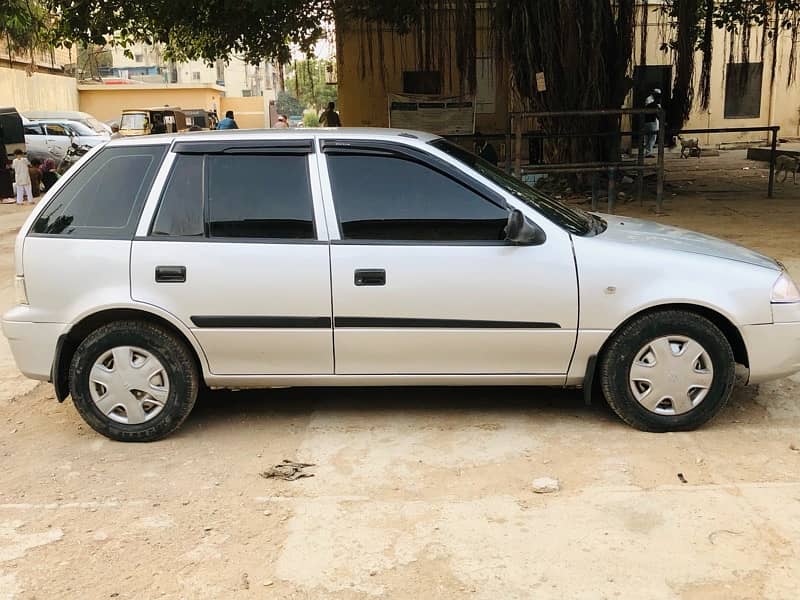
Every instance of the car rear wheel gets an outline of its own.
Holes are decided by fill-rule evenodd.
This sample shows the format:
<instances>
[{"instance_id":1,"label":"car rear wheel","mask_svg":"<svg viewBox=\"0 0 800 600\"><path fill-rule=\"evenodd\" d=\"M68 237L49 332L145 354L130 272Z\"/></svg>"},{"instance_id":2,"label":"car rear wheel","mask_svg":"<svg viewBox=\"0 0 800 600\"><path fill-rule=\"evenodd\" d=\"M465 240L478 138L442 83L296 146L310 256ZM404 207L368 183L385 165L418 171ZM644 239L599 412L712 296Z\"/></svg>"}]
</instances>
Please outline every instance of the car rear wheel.
<instances>
[{"instance_id":1,"label":"car rear wheel","mask_svg":"<svg viewBox=\"0 0 800 600\"><path fill-rule=\"evenodd\" d=\"M70 389L74 404L85 421L96 431L114 440L147 442L161 439L176 430L189 415L197 398L199 377L193 355L184 342L165 329L150 323L134 321L124 321L109 324L93 332L79 345L72 359L70 370Z\"/></svg>"},{"instance_id":2,"label":"car rear wheel","mask_svg":"<svg viewBox=\"0 0 800 600\"><path fill-rule=\"evenodd\" d=\"M716 415L726 404L732 392L735 372L735 362L730 344L716 325L701 316L686 311L666 310L644 315L626 324L611 340L601 356L599 367L600 382L609 405L626 423L640 430L655 432L692 430L704 424Z\"/></svg>"}]
</instances>

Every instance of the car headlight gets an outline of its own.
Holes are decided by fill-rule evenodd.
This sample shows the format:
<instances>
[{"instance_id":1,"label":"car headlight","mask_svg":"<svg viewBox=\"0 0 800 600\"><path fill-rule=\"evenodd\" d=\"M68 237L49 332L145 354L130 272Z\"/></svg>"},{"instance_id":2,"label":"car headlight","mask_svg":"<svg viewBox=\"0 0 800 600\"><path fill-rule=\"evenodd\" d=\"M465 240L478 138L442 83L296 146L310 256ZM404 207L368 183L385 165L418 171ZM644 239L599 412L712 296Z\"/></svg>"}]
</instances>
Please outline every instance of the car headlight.
<instances>
[{"instance_id":1,"label":"car headlight","mask_svg":"<svg viewBox=\"0 0 800 600\"><path fill-rule=\"evenodd\" d=\"M800 303L800 290L788 273L783 272L773 286L771 297L771 302L777 304Z\"/></svg>"}]
</instances>

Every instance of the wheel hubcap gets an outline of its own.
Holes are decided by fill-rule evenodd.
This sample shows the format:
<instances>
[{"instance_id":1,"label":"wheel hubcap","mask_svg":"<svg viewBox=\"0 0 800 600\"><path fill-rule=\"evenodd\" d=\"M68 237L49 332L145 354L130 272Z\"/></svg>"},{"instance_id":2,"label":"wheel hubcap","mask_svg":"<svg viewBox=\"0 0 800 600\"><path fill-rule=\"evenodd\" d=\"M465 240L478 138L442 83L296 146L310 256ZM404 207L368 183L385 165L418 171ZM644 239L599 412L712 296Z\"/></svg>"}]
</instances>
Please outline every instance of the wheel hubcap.
<instances>
[{"instance_id":1,"label":"wheel hubcap","mask_svg":"<svg viewBox=\"0 0 800 600\"><path fill-rule=\"evenodd\" d=\"M129 346L120 346L103 353L95 362L90 372L89 379L90 394L98 409L111 420L119 423L133 425L144 423L156 417L163 409L167 401L170 389L168 376L165 369L158 359L150 353L140 348Z\"/></svg>"},{"instance_id":2,"label":"wheel hubcap","mask_svg":"<svg viewBox=\"0 0 800 600\"><path fill-rule=\"evenodd\" d=\"M679 415L689 412L700 404L706 397L712 384L714 375L712 362L707 352L698 342L683 336L666 336L653 340L642 347L636 355L630 370L629 381L634 398L649 411L661 415Z\"/></svg>"}]
</instances>

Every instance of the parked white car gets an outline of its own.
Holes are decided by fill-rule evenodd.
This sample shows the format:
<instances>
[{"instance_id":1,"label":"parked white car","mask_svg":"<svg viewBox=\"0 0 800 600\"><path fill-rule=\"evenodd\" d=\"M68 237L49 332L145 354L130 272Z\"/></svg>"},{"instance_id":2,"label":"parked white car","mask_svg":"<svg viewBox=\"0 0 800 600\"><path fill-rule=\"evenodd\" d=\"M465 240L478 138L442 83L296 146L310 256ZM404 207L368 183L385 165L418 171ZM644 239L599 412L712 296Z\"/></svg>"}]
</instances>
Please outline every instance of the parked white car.
<instances>
[{"instance_id":1,"label":"parked white car","mask_svg":"<svg viewBox=\"0 0 800 600\"><path fill-rule=\"evenodd\" d=\"M104 143L110 139L110 134L99 134L82 123L71 121L55 121L47 120L33 121L27 120L24 125L25 137L28 159L38 158L40 160L52 159L58 162L64 158L72 144L91 147Z\"/></svg>"},{"instance_id":2,"label":"parked white car","mask_svg":"<svg viewBox=\"0 0 800 600\"><path fill-rule=\"evenodd\" d=\"M87 424L113 440L153 441L177 429L191 411L200 385L227 388L286 386L409 385L531 385L600 387L615 412L630 425L646 431L688 430L700 426L722 409L731 394L737 363L750 384L782 377L800 370L800 291L777 261L752 251L708 236L638 220L589 214L547 197L446 140L424 133L363 129L305 130L221 132L115 140L93 150L49 192L22 228L16 243L18 305L3 316L3 327L20 370L31 378L53 381L59 401L70 395Z\"/></svg>"}]
</instances>

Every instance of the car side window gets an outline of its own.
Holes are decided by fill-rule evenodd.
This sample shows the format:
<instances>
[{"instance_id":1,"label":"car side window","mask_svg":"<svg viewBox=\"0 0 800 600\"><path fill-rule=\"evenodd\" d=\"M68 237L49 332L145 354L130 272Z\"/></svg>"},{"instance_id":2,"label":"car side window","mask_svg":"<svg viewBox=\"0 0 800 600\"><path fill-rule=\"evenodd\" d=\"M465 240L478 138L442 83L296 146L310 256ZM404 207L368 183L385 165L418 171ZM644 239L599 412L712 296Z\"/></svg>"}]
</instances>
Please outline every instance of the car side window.
<instances>
[{"instance_id":1,"label":"car side window","mask_svg":"<svg viewBox=\"0 0 800 600\"><path fill-rule=\"evenodd\" d=\"M168 182L165 188L153 226L151 234L155 236L204 236L203 205L204 201L203 194L204 172L203 167L204 157L200 155L178 155L176 159Z\"/></svg>"},{"instance_id":2,"label":"car side window","mask_svg":"<svg viewBox=\"0 0 800 600\"><path fill-rule=\"evenodd\" d=\"M47 124L45 126L47 130L47 134L51 136L69 136L68 130L63 126L56 124Z\"/></svg>"},{"instance_id":3,"label":"car side window","mask_svg":"<svg viewBox=\"0 0 800 600\"><path fill-rule=\"evenodd\" d=\"M25 135L41 135L43 134L41 126L37 125L24 125L24 131Z\"/></svg>"},{"instance_id":4,"label":"car side window","mask_svg":"<svg viewBox=\"0 0 800 600\"><path fill-rule=\"evenodd\" d=\"M112 147L103 149L73 175L50 201L33 226L32 233L37 234L106 239L132 239L146 197L166 149L165 145L149 146Z\"/></svg>"},{"instance_id":5,"label":"car side window","mask_svg":"<svg viewBox=\"0 0 800 600\"><path fill-rule=\"evenodd\" d=\"M473 191L438 170L401 156L345 154L327 154L327 161L334 201L343 240L378 240L443 242L452 241L499 241L505 239L504 231L508 218L508 212L505 208Z\"/></svg>"},{"instance_id":6,"label":"car side window","mask_svg":"<svg viewBox=\"0 0 800 600\"><path fill-rule=\"evenodd\" d=\"M206 155L206 208L208 236L220 238L315 239L313 202L309 178L307 155L257 154L246 154L216 155Z\"/></svg>"}]
</instances>

